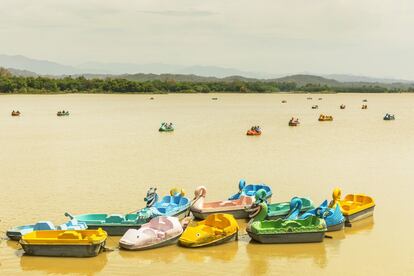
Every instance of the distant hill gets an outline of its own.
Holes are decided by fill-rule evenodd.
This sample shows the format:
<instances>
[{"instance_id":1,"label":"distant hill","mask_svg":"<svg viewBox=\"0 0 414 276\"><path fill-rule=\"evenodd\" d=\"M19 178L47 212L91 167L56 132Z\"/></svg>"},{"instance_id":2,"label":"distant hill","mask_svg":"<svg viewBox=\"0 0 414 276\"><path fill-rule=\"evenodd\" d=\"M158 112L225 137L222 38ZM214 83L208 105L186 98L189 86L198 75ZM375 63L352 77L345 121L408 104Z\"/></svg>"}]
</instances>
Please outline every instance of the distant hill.
<instances>
[{"instance_id":1,"label":"distant hill","mask_svg":"<svg viewBox=\"0 0 414 276\"><path fill-rule=\"evenodd\" d=\"M275 79L271 81L282 82L295 82L298 86L303 86L307 84L315 84L331 86L339 86L342 84L341 83L337 81L332 79L328 79L323 77L311 75L293 75L289 76L279 78Z\"/></svg>"},{"instance_id":2,"label":"distant hill","mask_svg":"<svg viewBox=\"0 0 414 276\"><path fill-rule=\"evenodd\" d=\"M343 74L329 74L327 75L322 75L323 77L336 80L340 82L352 82L373 83L385 83L389 84L396 83L412 83L412 81L404 80L400 79L384 78L376 78L364 76L349 75Z\"/></svg>"},{"instance_id":3,"label":"distant hill","mask_svg":"<svg viewBox=\"0 0 414 276\"><path fill-rule=\"evenodd\" d=\"M11 68L7 68L7 69L11 74L15 76L30 77L34 77L39 76L35 73L27 70L22 70Z\"/></svg>"}]
</instances>

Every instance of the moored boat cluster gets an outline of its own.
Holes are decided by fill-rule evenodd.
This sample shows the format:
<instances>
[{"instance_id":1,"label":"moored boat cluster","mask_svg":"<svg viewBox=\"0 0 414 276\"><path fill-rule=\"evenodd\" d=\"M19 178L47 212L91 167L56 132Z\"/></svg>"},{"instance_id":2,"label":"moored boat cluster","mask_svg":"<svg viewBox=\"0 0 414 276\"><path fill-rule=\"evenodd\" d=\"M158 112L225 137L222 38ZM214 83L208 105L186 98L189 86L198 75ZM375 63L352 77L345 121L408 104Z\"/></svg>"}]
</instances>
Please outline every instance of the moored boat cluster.
<instances>
[{"instance_id":1,"label":"moored boat cluster","mask_svg":"<svg viewBox=\"0 0 414 276\"><path fill-rule=\"evenodd\" d=\"M288 202L269 203L273 192L267 184L248 184L243 179L239 183L239 191L225 200L210 202L206 201L207 191L206 187L200 186L195 189L195 198L191 201L182 189L171 189L169 194L160 199L156 188L150 188L145 196L146 207L127 214L113 214L97 213L74 215L66 213L70 220L66 223L55 227L50 221L43 221L33 224L15 227L7 231L7 236L13 240L18 240L27 255L73 257L87 257L96 256L103 250L108 236L122 236L119 242L120 248L126 250L146 250L176 244L189 248L218 245L238 238L240 227L236 219L250 219L245 230L252 240L261 243L299 243L322 242L327 231L339 231L349 224L373 215L375 204L371 196L360 194L349 194L342 198L340 189L335 187L330 203L326 200L316 208L310 199L305 197L294 197Z\"/></svg>"}]
</instances>

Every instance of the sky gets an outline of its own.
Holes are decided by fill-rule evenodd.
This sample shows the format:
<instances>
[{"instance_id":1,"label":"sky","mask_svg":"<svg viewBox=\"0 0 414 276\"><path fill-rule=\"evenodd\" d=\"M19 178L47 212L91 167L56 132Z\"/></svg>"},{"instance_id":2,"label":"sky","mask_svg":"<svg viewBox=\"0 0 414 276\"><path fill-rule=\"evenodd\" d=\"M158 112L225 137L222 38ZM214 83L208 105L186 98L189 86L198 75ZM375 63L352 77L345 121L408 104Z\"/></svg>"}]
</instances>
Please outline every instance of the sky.
<instances>
[{"instance_id":1,"label":"sky","mask_svg":"<svg viewBox=\"0 0 414 276\"><path fill-rule=\"evenodd\" d=\"M217 66L275 74L298 73L337 74L341 73L380 77L390 77L414 80L414 34L414 1L410 0L233 0L111 0L0 0L0 54L20 55L72 65L88 62L126 62L142 64L153 63Z\"/></svg>"}]
</instances>

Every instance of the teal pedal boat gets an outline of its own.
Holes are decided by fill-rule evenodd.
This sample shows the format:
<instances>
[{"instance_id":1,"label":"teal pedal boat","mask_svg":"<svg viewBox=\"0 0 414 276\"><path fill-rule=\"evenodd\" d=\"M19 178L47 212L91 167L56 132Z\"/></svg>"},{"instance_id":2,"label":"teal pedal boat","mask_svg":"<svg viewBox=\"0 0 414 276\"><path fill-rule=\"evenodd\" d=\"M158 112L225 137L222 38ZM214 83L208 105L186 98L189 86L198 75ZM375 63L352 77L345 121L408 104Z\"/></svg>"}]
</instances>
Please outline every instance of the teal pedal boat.
<instances>
[{"instance_id":1,"label":"teal pedal boat","mask_svg":"<svg viewBox=\"0 0 414 276\"><path fill-rule=\"evenodd\" d=\"M172 123L168 123L170 124L163 122L165 123L162 123L159 129L159 132L170 132L174 131L174 127Z\"/></svg>"},{"instance_id":2,"label":"teal pedal boat","mask_svg":"<svg viewBox=\"0 0 414 276\"><path fill-rule=\"evenodd\" d=\"M242 179L239 182L239 192L229 197L228 200L234 200L238 199L242 196L247 196L254 197L257 191L261 189L263 189L266 193L266 195L264 196L267 201L269 201L272 195L272 191L270 187L267 185L262 183L260 184L250 184L246 185L246 180Z\"/></svg>"},{"instance_id":3,"label":"teal pedal boat","mask_svg":"<svg viewBox=\"0 0 414 276\"><path fill-rule=\"evenodd\" d=\"M249 222L246 230L249 236L255 241L261 243L272 243L276 244L283 243L301 243L322 242L327 229L325 221L313 215L311 215L304 219L284 219L280 218L273 220L267 220L268 211L266 202L261 202L259 203L255 203L249 210L251 219Z\"/></svg>"},{"instance_id":4,"label":"teal pedal boat","mask_svg":"<svg viewBox=\"0 0 414 276\"><path fill-rule=\"evenodd\" d=\"M255 193L256 203L265 202L267 203L268 215L267 219L271 219L284 218L289 214L291 208L290 207L291 202L283 202L270 204L266 199L267 192L265 191L259 191ZM303 213L315 208L312 201L308 198L304 197L298 197L301 201L301 209L300 213Z\"/></svg>"},{"instance_id":5,"label":"teal pedal boat","mask_svg":"<svg viewBox=\"0 0 414 276\"><path fill-rule=\"evenodd\" d=\"M125 214L110 214L104 213L84 214L72 216L68 213L64 214L72 218L76 218L78 221L86 223L89 229L97 229L101 228L107 232L111 236L123 236L128 229L139 229L144 224L149 222L152 218L160 216L167 216L184 217L188 211L190 204L190 200L186 197L183 190L180 191L174 188L170 191L170 195L164 196L162 200L158 202L158 195L156 192L157 188L150 188L147 195L144 199L147 203L146 207L133 213Z\"/></svg>"}]
</instances>

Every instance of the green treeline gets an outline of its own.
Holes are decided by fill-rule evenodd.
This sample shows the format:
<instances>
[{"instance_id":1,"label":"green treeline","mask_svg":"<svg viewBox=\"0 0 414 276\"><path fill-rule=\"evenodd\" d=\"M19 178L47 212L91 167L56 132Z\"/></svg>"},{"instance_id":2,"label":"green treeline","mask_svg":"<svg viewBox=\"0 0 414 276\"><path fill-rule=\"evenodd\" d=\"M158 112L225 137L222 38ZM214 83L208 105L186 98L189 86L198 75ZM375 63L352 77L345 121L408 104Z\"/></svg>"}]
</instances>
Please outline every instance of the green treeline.
<instances>
[{"instance_id":1,"label":"green treeline","mask_svg":"<svg viewBox=\"0 0 414 276\"><path fill-rule=\"evenodd\" d=\"M88 79L82 76L78 77L51 78L45 77L23 77L13 76L6 71L0 71L0 93L73 93L77 92L98 93L184 93L198 92L200 93L217 92L254 92L258 93L265 92L289 92L293 91L304 92L400 92L414 92L414 87L404 89L388 88L376 85L370 85L330 87L325 85L309 84L303 86L299 86L294 82L277 82L257 81L249 82L245 81L217 82L177 82L173 80L162 81L158 80L144 81L132 81L118 78L96 79Z\"/></svg>"}]
</instances>

